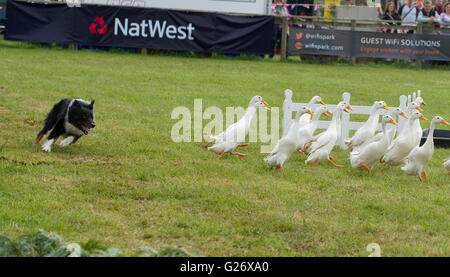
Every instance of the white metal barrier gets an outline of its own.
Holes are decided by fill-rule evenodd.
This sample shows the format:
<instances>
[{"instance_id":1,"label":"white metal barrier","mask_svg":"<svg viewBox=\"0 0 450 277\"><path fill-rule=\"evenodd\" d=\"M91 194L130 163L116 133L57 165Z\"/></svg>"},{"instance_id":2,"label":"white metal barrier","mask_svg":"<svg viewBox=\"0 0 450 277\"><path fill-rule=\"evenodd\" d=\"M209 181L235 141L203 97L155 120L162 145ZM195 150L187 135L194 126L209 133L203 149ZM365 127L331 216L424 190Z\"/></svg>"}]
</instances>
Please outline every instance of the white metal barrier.
<instances>
[{"instance_id":1,"label":"white metal barrier","mask_svg":"<svg viewBox=\"0 0 450 277\"><path fill-rule=\"evenodd\" d=\"M370 115L371 106L360 106L352 105L353 111L349 113L342 113L342 125L340 141L336 144L343 149L347 148L343 141L349 138L349 134L350 130L358 130L365 122L356 122L350 121L350 116L356 114ZM283 104L282 134L285 135L293 121L293 115L299 110L302 105L306 105L309 103L296 103L292 101L293 92L288 89L284 91L285 97ZM399 107L405 112L407 105L421 95L420 89L416 97L416 92L409 96L401 95L399 98ZM330 121L319 120L318 125L318 129L327 129L330 123ZM407 120L399 116L398 123L398 131L400 132ZM346 100L350 104L351 93L345 91L342 95L342 100ZM327 107L332 111L334 111L337 105L327 104ZM380 109L379 114L383 115L385 114L389 114L389 111ZM376 130L381 132L381 125L379 122ZM313 111L320 104L316 104L311 107Z\"/></svg>"}]
</instances>

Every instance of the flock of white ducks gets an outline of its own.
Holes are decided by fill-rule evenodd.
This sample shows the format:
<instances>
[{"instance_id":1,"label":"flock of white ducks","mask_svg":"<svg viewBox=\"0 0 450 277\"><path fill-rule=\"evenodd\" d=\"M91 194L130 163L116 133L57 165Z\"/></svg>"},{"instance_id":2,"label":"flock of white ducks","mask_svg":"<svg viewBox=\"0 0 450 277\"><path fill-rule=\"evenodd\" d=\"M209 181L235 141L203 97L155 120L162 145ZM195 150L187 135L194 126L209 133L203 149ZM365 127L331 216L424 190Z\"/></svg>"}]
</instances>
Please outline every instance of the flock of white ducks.
<instances>
[{"instance_id":1,"label":"flock of white ducks","mask_svg":"<svg viewBox=\"0 0 450 277\"><path fill-rule=\"evenodd\" d=\"M419 96L407 106L406 114L400 107L389 109L385 101L375 101L371 109L369 117L362 127L356 131L352 138L345 141L350 150L350 163L353 168L367 171L368 175L377 162L381 162L383 165L379 172L382 173L384 166L388 165L392 166L403 165L401 168L406 174L418 176L420 181L427 176L425 169L434 152L433 134L437 124L450 124L440 116L436 116L432 119L429 133L425 143L419 147L422 134L422 130L419 120L429 120L420 113L424 111L420 106L427 103ZM341 130L341 116L343 112L349 112L353 110L349 103L341 101L333 112L328 109L320 96L315 96L305 105L300 107L293 122L290 126L288 132L280 139L275 147L264 160L270 167L277 167L281 172L284 165L294 153L300 152L309 155L304 163L315 165L322 161L326 160L334 166L343 167L334 163L333 158L330 154L336 144L340 140ZM210 137L214 144L206 149L219 154L219 159L226 153L245 157L247 155L237 152L233 152L236 148L249 145L243 143L249 131L251 121L257 110L263 108L269 110L267 102L260 96L253 96L243 117L218 135ZM329 113L333 115L330 125L325 131L314 136L321 115L329 116ZM380 115L379 111L383 109L390 110L390 115L383 115L381 121L382 131L375 134ZM405 117L407 121L401 132L397 134L397 121L400 116ZM450 157L443 164L450 176ZM322 104L312 112L312 106L318 103Z\"/></svg>"}]
</instances>

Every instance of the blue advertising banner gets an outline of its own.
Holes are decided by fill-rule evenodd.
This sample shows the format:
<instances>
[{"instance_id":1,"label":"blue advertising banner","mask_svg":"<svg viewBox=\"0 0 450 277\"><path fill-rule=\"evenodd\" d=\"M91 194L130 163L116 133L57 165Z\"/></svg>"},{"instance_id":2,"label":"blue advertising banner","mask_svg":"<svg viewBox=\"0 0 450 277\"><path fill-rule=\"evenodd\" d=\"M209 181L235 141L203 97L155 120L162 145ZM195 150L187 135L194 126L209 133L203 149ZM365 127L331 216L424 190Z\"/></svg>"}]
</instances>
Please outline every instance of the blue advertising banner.
<instances>
[{"instance_id":1,"label":"blue advertising banner","mask_svg":"<svg viewBox=\"0 0 450 277\"><path fill-rule=\"evenodd\" d=\"M73 27L74 9L71 9L64 5L51 5L20 3L21 2L8 1L7 6L7 18L5 32L5 39L22 41L37 42L51 42L63 44L67 44L72 43L73 39L72 40Z\"/></svg>"},{"instance_id":2,"label":"blue advertising banner","mask_svg":"<svg viewBox=\"0 0 450 277\"><path fill-rule=\"evenodd\" d=\"M450 61L450 32L448 35L418 34L393 34L372 32L334 30L318 30L293 27L290 30L290 36L288 44L288 51L290 55L302 54L363 57L401 59L437 60Z\"/></svg>"},{"instance_id":3,"label":"blue advertising banner","mask_svg":"<svg viewBox=\"0 0 450 277\"><path fill-rule=\"evenodd\" d=\"M233 53L256 54L271 54L273 50L273 34L274 18L269 16L242 16L195 12L186 12L167 10L127 7L101 6L84 6L77 8L70 8L64 5L49 5L18 2L10 0L8 3L5 39L36 42L52 42L64 44L77 43L96 46L128 47L203 52Z\"/></svg>"},{"instance_id":4,"label":"blue advertising banner","mask_svg":"<svg viewBox=\"0 0 450 277\"><path fill-rule=\"evenodd\" d=\"M360 57L371 57L426 60L435 60L450 61L450 32L446 35L428 34L397 34L366 32L355 32L354 36L355 46L355 56Z\"/></svg>"}]
</instances>

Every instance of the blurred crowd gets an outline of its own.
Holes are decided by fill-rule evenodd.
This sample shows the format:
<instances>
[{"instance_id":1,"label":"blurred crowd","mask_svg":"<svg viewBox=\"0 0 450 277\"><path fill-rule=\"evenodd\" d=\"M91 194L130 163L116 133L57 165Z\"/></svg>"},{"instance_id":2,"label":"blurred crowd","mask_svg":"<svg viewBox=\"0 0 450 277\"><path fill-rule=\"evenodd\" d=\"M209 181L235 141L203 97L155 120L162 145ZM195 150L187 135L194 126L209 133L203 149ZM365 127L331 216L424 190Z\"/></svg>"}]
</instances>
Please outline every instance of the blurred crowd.
<instances>
[{"instance_id":1,"label":"blurred crowd","mask_svg":"<svg viewBox=\"0 0 450 277\"><path fill-rule=\"evenodd\" d=\"M446 25L445 23L450 23L450 2L443 3L443 0L435 0L434 3L430 0L417 0L414 4L414 0L405 0L398 8L397 5L394 1L387 2L386 6L384 10L379 9L379 15L381 19L386 20L385 23L390 25L414 26L419 22L423 24L428 24L443 28L450 28L450 25ZM401 32L399 29L385 29L386 32ZM409 30L408 33L413 33L413 30Z\"/></svg>"},{"instance_id":2,"label":"blurred crowd","mask_svg":"<svg viewBox=\"0 0 450 277\"><path fill-rule=\"evenodd\" d=\"M390 25L415 26L419 22L423 24L431 24L443 28L450 28L450 25L445 23L450 23L450 2L443 3L443 0L382 0L378 7L379 18L385 21L385 24ZM315 8L316 5L313 0L273 0L271 8L273 15L290 16L307 16L318 15ZM385 29L386 32L407 32L412 33L412 30L406 31L395 29ZM330 4L330 8L334 7Z\"/></svg>"},{"instance_id":3,"label":"blurred crowd","mask_svg":"<svg viewBox=\"0 0 450 277\"><path fill-rule=\"evenodd\" d=\"M275 0L273 1L272 10L272 14L277 15L311 16L313 15L314 1L315 0Z\"/></svg>"}]
</instances>

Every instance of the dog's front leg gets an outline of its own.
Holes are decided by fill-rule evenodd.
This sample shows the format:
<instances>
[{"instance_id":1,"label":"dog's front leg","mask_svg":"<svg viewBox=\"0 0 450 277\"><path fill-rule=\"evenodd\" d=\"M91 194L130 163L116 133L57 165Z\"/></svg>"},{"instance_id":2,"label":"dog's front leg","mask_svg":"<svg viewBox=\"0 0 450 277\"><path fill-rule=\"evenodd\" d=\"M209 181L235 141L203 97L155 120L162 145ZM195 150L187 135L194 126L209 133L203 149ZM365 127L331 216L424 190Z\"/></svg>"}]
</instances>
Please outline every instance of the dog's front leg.
<instances>
[{"instance_id":1,"label":"dog's front leg","mask_svg":"<svg viewBox=\"0 0 450 277\"><path fill-rule=\"evenodd\" d=\"M51 152L51 148L53 144L58 138L60 136L64 134L64 130L61 126L61 124L57 124L53 129L50 134L49 133L48 139L42 146L42 150L46 152Z\"/></svg>"},{"instance_id":2,"label":"dog's front leg","mask_svg":"<svg viewBox=\"0 0 450 277\"><path fill-rule=\"evenodd\" d=\"M78 142L76 141L84 135L82 133L81 135L75 136L73 141L72 142L73 145L75 142Z\"/></svg>"},{"instance_id":3,"label":"dog's front leg","mask_svg":"<svg viewBox=\"0 0 450 277\"><path fill-rule=\"evenodd\" d=\"M50 139L46 141L42 146L42 150L46 152L51 152L51 148L53 144L55 141L55 139Z\"/></svg>"},{"instance_id":4,"label":"dog's front leg","mask_svg":"<svg viewBox=\"0 0 450 277\"><path fill-rule=\"evenodd\" d=\"M59 146L62 147L66 147L72 143L74 142L75 137L73 136L69 136L67 137L60 142Z\"/></svg>"}]
</instances>

